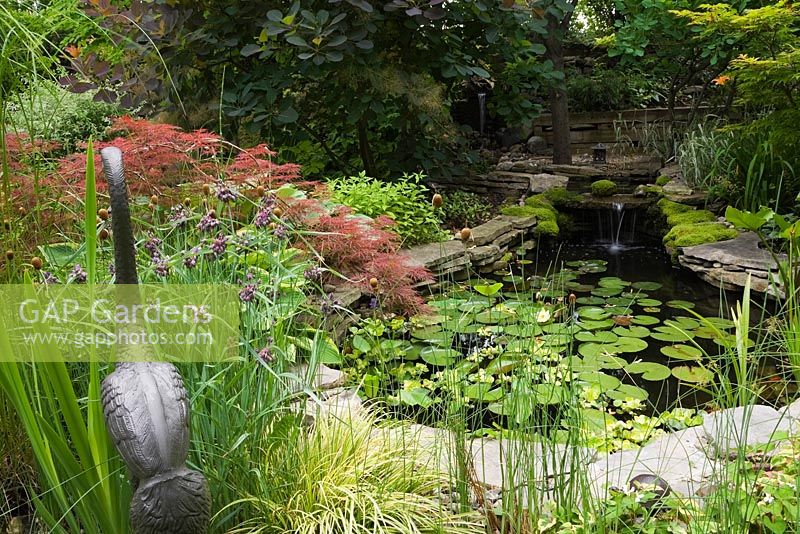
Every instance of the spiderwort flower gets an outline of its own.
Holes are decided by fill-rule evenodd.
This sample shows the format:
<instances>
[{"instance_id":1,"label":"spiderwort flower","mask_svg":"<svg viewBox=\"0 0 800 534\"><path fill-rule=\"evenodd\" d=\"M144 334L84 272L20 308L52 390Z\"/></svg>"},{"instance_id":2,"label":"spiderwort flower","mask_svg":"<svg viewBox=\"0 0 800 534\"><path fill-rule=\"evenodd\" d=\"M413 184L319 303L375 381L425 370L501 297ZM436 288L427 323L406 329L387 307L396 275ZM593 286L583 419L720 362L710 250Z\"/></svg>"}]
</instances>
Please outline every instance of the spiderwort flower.
<instances>
[{"instance_id":1,"label":"spiderwort flower","mask_svg":"<svg viewBox=\"0 0 800 534\"><path fill-rule=\"evenodd\" d=\"M190 255L184 258L183 262L184 266L188 268L188 269L192 269L196 267L198 261L199 247L193 247L190 252Z\"/></svg>"},{"instance_id":2,"label":"spiderwort flower","mask_svg":"<svg viewBox=\"0 0 800 534\"><path fill-rule=\"evenodd\" d=\"M173 226L182 227L186 226L189 218L189 213L183 204L178 204L171 207L168 219Z\"/></svg>"},{"instance_id":3,"label":"spiderwort flower","mask_svg":"<svg viewBox=\"0 0 800 534\"><path fill-rule=\"evenodd\" d=\"M281 224L276 227L276 228L274 232L275 237L279 239L286 239L288 235L288 230L286 226L282 224Z\"/></svg>"},{"instance_id":4,"label":"spiderwort flower","mask_svg":"<svg viewBox=\"0 0 800 534\"><path fill-rule=\"evenodd\" d=\"M59 281L57 277L50 272L48 271L44 271L40 274L42 274L42 280L44 284L50 285L59 283Z\"/></svg>"},{"instance_id":5,"label":"spiderwort flower","mask_svg":"<svg viewBox=\"0 0 800 534\"><path fill-rule=\"evenodd\" d=\"M248 303L253 301L255 297L257 289L257 284L249 283L242 288L239 293L239 297L242 302Z\"/></svg>"},{"instance_id":6,"label":"spiderwort flower","mask_svg":"<svg viewBox=\"0 0 800 534\"><path fill-rule=\"evenodd\" d=\"M85 283L87 280L87 274L84 270L80 264L75 264L69 275L69 280L76 283Z\"/></svg>"},{"instance_id":7,"label":"spiderwort flower","mask_svg":"<svg viewBox=\"0 0 800 534\"><path fill-rule=\"evenodd\" d=\"M160 277L164 278L169 275L170 269L168 263L163 258L158 258L155 269L155 274Z\"/></svg>"},{"instance_id":8,"label":"spiderwort flower","mask_svg":"<svg viewBox=\"0 0 800 534\"><path fill-rule=\"evenodd\" d=\"M258 352L259 358L265 363L269 363L274 361L274 355L269 347L265 347Z\"/></svg>"},{"instance_id":9,"label":"spiderwort flower","mask_svg":"<svg viewBox=\"0 0 800 534\"><path fill-rule=\"evenodd\" d=\"M159 252L159 247L162 243L161 239L153 235L145 242L144 248L150 253L151 258L156 258L160 255Z\"/></svg>"},{"instance_id":10,"label":"spiderwort flower","mask_svg":"<svg viewBox=\"0 0 800 534\"><path fill-rule=\"evenodd\" d=\"M324 271L321 267L317 266L308 268L304 272L304 276L307 280L312 281L319 281L321 278Z\"/></svg>"}]
</instances>

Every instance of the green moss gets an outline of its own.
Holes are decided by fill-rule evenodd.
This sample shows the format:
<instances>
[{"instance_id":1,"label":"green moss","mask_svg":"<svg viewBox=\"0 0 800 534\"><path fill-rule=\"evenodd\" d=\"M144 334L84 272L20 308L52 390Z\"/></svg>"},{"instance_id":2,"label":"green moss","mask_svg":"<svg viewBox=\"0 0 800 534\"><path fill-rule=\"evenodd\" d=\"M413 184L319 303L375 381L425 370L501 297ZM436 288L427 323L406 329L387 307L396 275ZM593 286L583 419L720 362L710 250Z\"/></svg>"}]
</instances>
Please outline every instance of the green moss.
<instances>
[{"instance_id":1,"label":"green moss","mask_svg":"<svg viewBox=\"0 0 800 534\"><path fill-rule=\"evenodd\" d=\"M663 215L668 218L673 215L687 212L695 210L692 206L690 206L671 201L663 197L657 204Z\"/></svg>"},{"instance_id":2,"label":"green moss","mask_svg":"<svg viewBox=\"0 0 800 534\"><path fill-rule=\"evenodd\" d=\"M709 210L694 210L692 211L682 212L673 214L667 217L668 226L672 227L677 225L710 222L715 221L715 217Z\"/></svg>"},{"instance_id":3,"label":"green moss","mask_svg":"<svg viewBox=\"0 0 800 534\"><path fill-rule=\"evenodd\" d=\"M683 247L716 242L735 238L739 233L735 230L727 227L721 223L711 222L706 223L686 224L680 224L672 228L663 239L664 244L669 247Z\"/></svg>"},{"instance_id":4,"label":"green moss","mask_svg":"<svg viewBox=\"0 0 800 534\"><path fill-rule=\"evenodd\" d=\"M542 208L550 210L553 210L553 206L549 200L542 194L538 194L529 197L525 199L525 205L529 207L536 208Z\"/></svg>"},{"instance_id":5,"label":"green moss","mask_svg":"<svg viewBox=\"0 0 800 534\"><path fill-rule=\"evenodd\" d=\"M617 185L613 181L609 180L599 180L591 183L591 191L593 195L600 197L605 197L614 195L617 191Z\"/></svg>"},{"instance_id":6,"label":"green moss","mask_svg":"<svg viewBox=\"0 0 800 534\"><path fill-rule=\"evenodd\" d=\"M534 234L538 236L547 236L554 237L559 234L559 226L555 221L551 220L542 220L540 219L537 225L534 229Z\"/></svg>"},{"instance_id":7,"label":"green moss","mask_svg":"<svg viewBox=\"0 0 800 534\"><path fill-rule=\"evenodd\" d=\"M574 221L573 217L568 214L559 212L557 215L556 221L561 232L568 234L572 233L574 229Z\"/></svg>"},{"instance_id":8,"label":"green moss","mask_svg":"<svg viewBox=\"0 0 800 534\"><path fill-rule=\"evenodd\" d=\"M548 220L555 221L557 212L553 208L533 207L525 205L527 206L506 206L501 209L501 213L504 215L520 217L526 217L535 216L539 221Z\"/></svg>"},{"instance_id":9,"label":"green moss","mask_svg":"<svg viewBox=\"0 0 800 534\"><path fill-rule=\"evenodd\" d=\"M580 201L581 195L560 187L547 190L542 195L549 200L552 205L556 207L568 207L573 205Z\"/></svg>"},{"instance_id":10,"label":"green moss","mask_svg":"<svg viewBox=\"0 0 800 534\"><path fill-rule=\"evenodd\" d=\"M670 182L671 178L667 176L661 175L663 176L658 177L655 183L656 183L657 186L663 186Z\"/></svg>"},{"instance_id":11,"label":"green moss","mask_svg":"<svg viewBox=\"0 0 800 534\"><path fill-rule=\"evenodd\" d=\"M643 190L646 196L660 196L663 194L663 190L661 186L651 184L643 185Z\"/></svg>"}]
</instances>

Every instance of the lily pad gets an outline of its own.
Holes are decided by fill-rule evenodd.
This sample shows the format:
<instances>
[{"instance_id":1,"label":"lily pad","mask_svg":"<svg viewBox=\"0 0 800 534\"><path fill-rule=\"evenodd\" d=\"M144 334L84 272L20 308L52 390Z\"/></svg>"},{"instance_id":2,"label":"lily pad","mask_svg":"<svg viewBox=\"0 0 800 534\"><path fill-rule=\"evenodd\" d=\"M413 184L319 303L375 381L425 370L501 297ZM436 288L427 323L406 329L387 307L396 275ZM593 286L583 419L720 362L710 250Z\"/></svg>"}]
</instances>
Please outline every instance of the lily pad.
<instances>
[{"instance_id":1,"label":"lily pad","mask_svg":"<svg viewBox=\"0 0 800 534\"><path fill-rule=\"evenodd\" d=\"M576 303L583 305L590 305L592 306L603 305L606 301L602 298L594 296L586 296L577 298Z\"/></svg>"},{"instance_id":2,"label":"lily pad","mask_svg":"<svg viewBox=\"0 0 800 534\"><path fill-rule=\"evenodd\" d=\"M626 287L631 285L631 283L627 281L621 279L617 277L604 277L599 280L598 285L601 287Z\"/></svg>"},{"instance_id":3,"label":"lily pad","mask_svg":"<svg viewBox=\"0 0 800 534\"><path fill-rule=\"evenodd\" d=\"M596 288L590 292L593 295L599 297L610 297L618 295L622 293L623 288L619 286L613 287L600 287Z\"/></svg>"},{"instance_id":4,"label":"lily pad","mask_svg":"<svg viewBox=\"0 0 800 534\"><path fill-rule=\"evenodd\" d=\"M613 354L604 353L604 354L591 355L584 358L583 361L583 366L588 370L598 371L604 369L622 369L627 363L624 359L613 355Z\"/></svg>"},{"instance_id":5,"label":"lily pad","mask_svg":"<svg viewBox=\"0 0 800 534\"><path fill-rule=\"evenodd\" d=\"M690 340L694 337L691 332L687 332L673 326L662 326L655 328L655 332L651 333L651 337L657 340L672 343Z\"/></svg>"},{"instance_id":6,"label":"lily pad","mask_svg":"<svg viewBox=\"0 0 800 534\"><path fill-rule=\"evenodd\" d=\"M629 364L624 368L627 373L634 374L640 374L642 379L650 381L661 381L671 376L671 370L667 366L653 362L644 362L640 361Z\"/></svg>"},{"instance_id":7,"label":"lily pad","mask_svg":"<svg viewBox=\"0 0 800 534\"><path fill-rule=\"evenodd\" d=\"M719 329L728 329L732 328L736 325L732 320L718 317L704 317L704 322L709 324Z\"/></svg>"},{"instance_id":8,"label":"lily pad","mask_svg":"<svg viewBox=\"0 0 800 534\"><path fill-rule=\"evenodd\" d=\"M522 356L516 356L507 354L503 354L490 362L486 368L486 372L490 374L496 374L507 373L524 362L525 358Z\"/></svg>"},{"instance_id":9,"label":"lily pad","mask_svg":"<svg viewBox=\"0 0 800 534\"><path fill-rule=\"evenodd\" d=\"M620 337L618 341L614 344L619 352L632 353L640 352L648 347L648 343L641 338L631 337Z\"/></svg>"},{"instance_id":10,"label":"lily pad","mask_svg":"<svg viewBox=\"0 0 800 534\"><path fill-rule=\"evenodd\" d=\"M683 330L692 330L696 329L700 327L700 322L697 320L689 317L679 316L664 322L664 325L675 326Z\"/></svg>"},{"instance_id":11,"label":"lily pad","mask_svg":"<svg viewBox=\"0 0 800 534\"><path fill-rule=\"evenodd\" d=\"M596 332L582 331L575 334L575 339L584 342L590 342L603 344L604 343L615 343L619 338L618 334L608 331L600 331Z\"/></svg>"},{"instance_id":12,"label":"lily pad","mask_svg":"<svg viewBox=\"0 0 800 534\"><path fill-rule=\"evenodd\" d=\"M461 353L451 348L428 347L420 352L421 357L427 364L438 366L445 366L453 364Z\"/></svg>"},{"instance_id":13,"label":"lily pad","mask_svg":"<svg viewBox=\"0 0 800 534\"><path fill-rule=\"evenodd\" d=\"M550 383L540 383L534 385L532 388L533 397L537 403L549 405L559 403L563 400L564 394L563 396L564 391L563 387L559 385Z\"/></svg>"},{"instance_id":14,"label":"lily pad","mask_svg":"<svg viewBox=\"0 0 800 534\"><path fill-rule=\"evenodd\" d=\"M632 285L633 288L642 290L647 291L656 291L662 288L664 286L660 283L651 281L640 281L638 282L634 282Z\"/></svg>"},{"instance_id":15,"label":"lily pad","mask_svg":"<svg viewBox=\"0 0 800 534\"><path fill-rule=\"evenodd\" d=\"M504 332L511 336L524 337L537 336L542 334L543 330L536 324L524 323L526 324L521 323L517 324L512 324L505 327Z\"/></svg>"},{"instance_id":16,"label":"lily pad","mask_svg":"<svg viewBox=\"0 0 800 534\"><path fill-rule=\"evenodd\" d=\"M590 342L588 343L582 343L578 348L578 352L585 358L595 357L603 355L612 355L621 352L614 344L607 344Z\"/></svg>"},{"instance_id":17,"label":"lily pad","mask_svg":"<svg viewBox=\"0 0 800 534\"><path fill-rule=\"evenodd\" d=\"M657 299L647 298L641 298L636 301L638 305L645 307L658 307L662 305L662 301Z\"/></svg>"},{"instance_id":18,"label":"lily pad","mask_svg":"<svg viewBox=\"0 0 800 534\"><path fill-rule=\"evenodd\" d=\"M595 372L589 371L580 373L577 378L580 380L588 383L597 384L605 391L617 388L621 383L619 379L601 372Z\"/></svg>"},{"instance_id":19,"label":"lily pad","mask_svg":"<svg viewBox=\"0 0 800 534\"><path fill-rule=\"evenodd\" d=\"M685 382L697 384L704 384L712 382L715 374L705 367L698 367L680 366L672 369L672 375L679 380Z\"/></svg>"},{"instance_id":20,"label":"lily pad","mask_svg":"<svg viewBox=\"0 0 800 534\"><path fill-rule=\"evenodd\" d=\"M630 398L642 401L647 400L648 394L646 390L632 385L622 384L615 389L606 391L606 395L610 398L616 400L625 400Z\"/></svg>"},{"instance_id":21,"label":"lily pad","mask_svg":"<svg viewBox=\"0 0 800 534\"><path fill-rule=\"evenodd\" d=\"M651 326L659 323L661 321L656 317L645 315L635 315L632 321L635 324L645 326Z\"/></svg>"},{"instance_id":22,"label":"lily pad","mask_svg":"<svg viewBox=\"0 0 800 534\"><path fill-rule=\"evenodd\" d=\"M582 307L578 309L578 314L582 319L595 320L602 320L607 318L611 316L609 312L603 308L597 307Z\"/></svg>"},{"instance_id":23,"label":"lily pad","mask_svg":"<svg viewBox=\"0 0 800 534\"><path fill-rule=\"evenodd\" d=\"M695 304L689 301L675 299L677 300L671 300L667 302L667 306L675 308L684 309L691 309L695 307Z\"/></svg>"},{"instance_id":24,"label":"lily pad","mask_svg":"<svg viewBox=\"0 0 800 534\"><path fill-rule=\"evenodd\" d=\"M678 343L677 345L663 347L659 350L665 355L673 359L695 361L701 359L702 355L702 351L695 347Z\"/></svg>"},{"instance_id":25,"label":"lily pad","mask_svg":"<svg viewBox=\"0 0 800 534\"><path fill-rule=\"evenodd\" d=\"M602 320L584 320L579 323L582 328L589 331L596 330L604 330L612 328L615 324L613 319L606 319Z\"/></svg>"},{"instance_id":26,"label":"lily pad","mask_svg":"<svg viewBox=\"0 0 800 534\"><path fill-rule=\"evenodd\" d=\"M614 328L612 331L619 336L623 337L644 338L650 335L650 330L643 326L638 326L634 325L629 327L625 327L619 326Z\"/></svg>"},{"instance_id":27,"label":"lily pad","mask_svg":"<svg viewBox=\"0 0 800 534\"><path fill-rule=\"evenodd\" d=\"M503 389L499 387L492 389L492 384L482 382L480 383L471 384L464 387L464 396L471 399L486 402L491 402L499 400L503 397L505 393Z\"/></svg>"}]
</instances>

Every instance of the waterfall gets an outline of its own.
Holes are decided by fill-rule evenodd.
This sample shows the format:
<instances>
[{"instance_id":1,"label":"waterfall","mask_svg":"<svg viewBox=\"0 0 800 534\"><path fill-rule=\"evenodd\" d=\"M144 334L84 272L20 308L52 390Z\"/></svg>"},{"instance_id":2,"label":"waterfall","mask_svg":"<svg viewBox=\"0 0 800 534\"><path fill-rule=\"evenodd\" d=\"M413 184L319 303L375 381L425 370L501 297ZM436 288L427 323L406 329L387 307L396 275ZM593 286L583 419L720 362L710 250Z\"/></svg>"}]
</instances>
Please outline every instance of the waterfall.
<instances>
[{"instance_id":1,"label":"waterfall","mask_svg":"<svg viewBox=\"0 0 800 534\"><path fill-rule=\"evenodd\" d=\"M485 123L486 107L485 103L486 99L486 93L478 93L477 96L478 100L479 122L479 129L480 135L484 135Z\"/></svg>"},{"instance_id":2,"label":"waterfall","mask_svg":"<svg viewBox=\"0 0 800 534\"><path fill-rule=\"evenodd\" d=\"M625 215L624 204L615 202L612 205L613 210L617 220L617 224L616 231L613 235L612 242L612 248L619 247L619 239Z\"/></svg>"},{"instance_id":3,"label":"waterfall","mask_svg":"<svg viewBox=\"0 0 800 534\"><path fill-rule=\"evenodd\" d=\"M624 203L611 203L610 209L602 209L597 211L597 217L598 241L610 245L610 250L619 250L623 244L635 242L635 235L637 214L636 210L626 210Z\"/></svg>"}]
</instances>

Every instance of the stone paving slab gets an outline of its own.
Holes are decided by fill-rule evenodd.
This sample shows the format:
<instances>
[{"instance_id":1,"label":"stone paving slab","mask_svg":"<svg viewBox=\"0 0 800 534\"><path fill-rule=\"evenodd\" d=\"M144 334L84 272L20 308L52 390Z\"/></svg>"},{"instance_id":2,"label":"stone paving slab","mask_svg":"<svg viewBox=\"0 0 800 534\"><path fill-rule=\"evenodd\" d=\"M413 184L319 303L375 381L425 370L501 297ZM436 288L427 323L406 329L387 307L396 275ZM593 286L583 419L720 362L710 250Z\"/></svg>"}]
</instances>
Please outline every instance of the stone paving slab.
<instances>
[{"instance_id":1,"label":"stone paving slab","mask_svg":"<svg viewBox=\"0 0 800 534\"><path fill-rule=\"evenodd\" d=\"M693 496L715 469L716 462L708 458L706 436L702 427L694 427L666 435L638 449L621 451L602 457L589 466L588 472L593 494L601 498L606 496L610 487L626 489L631 478L643 474L657 475L666 481L675 492L685 496Z\"/></svg>"},{"instance_id":2,"label":"stone paving slab","mask_svg":"<svg viewBox=\"0 0 800 534\"><path fill-rule=\"evenodd\" d=\"M731 240L688 247L683 247L682 251L684 255L711 263L715 263L735 265L745 268L755 269L763 271L772 271L778 269L769 253L759 247L759 238L754 232L742 232L739 236Z\"/></svg>"},{"instance_id":3,"label":"stone paving slab","mask_svg":"<svg viewBox=\"0 0 800 534\"><path fill-rule=\"evenodd\" d=\"M765 444L775 440L775 432L790 431L792 426L791 419L773 408L765 405L755 405L750 407L742 407L723 410L706 415L702 427L703 431L713 453L720 458L727 457L739 448Z\"/></svg>"},{"instance_id":4,"label":"stone paving slab","mask_svg":"<svg viewBox=\"0 0 800 534\"><path fill-rule=\"evenodd\" d=\"M511 222L498 217L480 225L472 228L472 235L469 243L477 246L481 246L489 244L505 234L513 231L513 226Z\"/></svg>"},{"instance_id":5,"label":"stone paving slab","mask_svg":"<svg viewBox=\"0 0 800 534\"><path fill-rule=\"evenodd\" d=\"M446 263L462 256L466 256L466 246L459 240L455 240L433 243L412 247L402 252L416 265L423 266L433 270L439 265Z\"/></svg>"}]
</instances>

